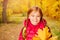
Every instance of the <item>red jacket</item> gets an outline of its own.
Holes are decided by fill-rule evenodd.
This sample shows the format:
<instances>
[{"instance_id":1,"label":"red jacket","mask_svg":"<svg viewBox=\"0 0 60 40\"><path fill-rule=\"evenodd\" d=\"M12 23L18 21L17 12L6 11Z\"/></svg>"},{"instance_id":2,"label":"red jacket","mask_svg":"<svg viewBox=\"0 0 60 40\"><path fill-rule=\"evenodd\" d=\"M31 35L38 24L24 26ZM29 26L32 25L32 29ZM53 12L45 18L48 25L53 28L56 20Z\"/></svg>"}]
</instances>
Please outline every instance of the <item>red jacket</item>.
<instances>
[{"instance_id":1,"label":"red jacket","mask_svg":"<svg viewBox=\"0 0 60 40\"><path fill-rule=\"evenodd\" d=\"M29 19L27 20L25 20L24 23L24 27L26 27L26 36L25 35L26 38L24 39L28 40L32 40L32 37L36 36L35 35L35 34L39 35L36 33L39 28L43 30L44 26L45 28L46 22L44 19L41 21L36 25L32 25ZM17 40L24 40L22 33L23 30L21 30L19 37L19 39ZM26 25L27 25L28 26L26 26Z\"/></svg>"}]
</instances>

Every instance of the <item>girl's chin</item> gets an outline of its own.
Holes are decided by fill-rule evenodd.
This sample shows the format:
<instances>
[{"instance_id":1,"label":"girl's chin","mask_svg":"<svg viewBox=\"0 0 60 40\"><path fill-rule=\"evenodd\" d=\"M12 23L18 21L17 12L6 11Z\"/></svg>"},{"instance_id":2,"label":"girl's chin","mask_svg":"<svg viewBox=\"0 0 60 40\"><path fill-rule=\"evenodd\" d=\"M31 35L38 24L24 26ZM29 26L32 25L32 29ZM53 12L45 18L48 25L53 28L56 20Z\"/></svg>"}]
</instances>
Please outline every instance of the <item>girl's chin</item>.
<instances>
[{"instance_id":1,"label":"girl's chin","mask_svg":"<svg viewBox=\"0 0 60 40\"><path fill-rule=\"evenodd\" d=\"M35 25L37 25L37 23L32 24Z\"/></svg>"},{"instance_id":2,"label":"girl's chin","mask_svg":"<svg viewBox=\"0 0 60 40\"><path fill-rule=\"evenodd\" d=\"M37 25L39 23L37 22L30 22L34 25Z\"/></svg>"}]
</instances>

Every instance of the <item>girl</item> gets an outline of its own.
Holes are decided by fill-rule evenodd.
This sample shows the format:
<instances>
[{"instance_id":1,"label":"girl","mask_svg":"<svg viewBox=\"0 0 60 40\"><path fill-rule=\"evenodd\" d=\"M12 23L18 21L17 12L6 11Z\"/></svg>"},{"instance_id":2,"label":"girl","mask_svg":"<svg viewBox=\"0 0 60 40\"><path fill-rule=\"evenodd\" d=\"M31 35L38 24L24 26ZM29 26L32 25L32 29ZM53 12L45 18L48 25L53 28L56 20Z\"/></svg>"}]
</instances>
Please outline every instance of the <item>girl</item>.
<instances>
[{"instance_id":1,"label":"girl","mask_svg":"<svg viewBox=\"0 0 60 40\"><path fill-rule=\"evenodd\" d=\"M50 30L47 26L46 24L47 24L46 20L44 18L43 20L43 15L41 9L38 7L33 7L32 9L31 7L27 13L27 18L24 22L24 26L20 33L19 39L17 40L49 40L52 36Z\"/></svg>"}]
</instances>

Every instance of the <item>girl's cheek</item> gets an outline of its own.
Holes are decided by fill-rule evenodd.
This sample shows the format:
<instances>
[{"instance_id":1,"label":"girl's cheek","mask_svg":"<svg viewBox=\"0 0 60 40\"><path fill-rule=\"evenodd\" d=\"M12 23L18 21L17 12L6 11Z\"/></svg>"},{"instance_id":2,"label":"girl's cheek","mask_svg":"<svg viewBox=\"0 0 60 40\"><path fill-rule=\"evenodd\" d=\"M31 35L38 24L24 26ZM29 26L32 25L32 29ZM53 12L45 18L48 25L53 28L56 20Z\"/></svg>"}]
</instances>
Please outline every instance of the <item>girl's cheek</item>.
<instances>
[{"instance_id":1,"label":"girl's cheek","mask_svg":"<svg viewBox=\"0 0 60 40\"><path fill-rule=\"evenodd\" d=\"M34 20L34 17L31 17L31 20Z\"/></svg>"},{"instance_id":2,"label":"girl's cheek","mask_svg":"<svg viewBox=\"0 0 60 40\"><path fill-rule=\"evenodd\" d=\"M37 17L38 20L40 20L40 17Z\"/></svg>"},{"instance_id":3,"label":"girl's cheek","mask_svg":"<svg viewBox=\"0 0 60 40\"><path fill-rule=\"evenodd\" d=\"M34 19L31 15L29 19L31 20L29 21L31 21L35 20Z\"/></svg>"}]
</instances>

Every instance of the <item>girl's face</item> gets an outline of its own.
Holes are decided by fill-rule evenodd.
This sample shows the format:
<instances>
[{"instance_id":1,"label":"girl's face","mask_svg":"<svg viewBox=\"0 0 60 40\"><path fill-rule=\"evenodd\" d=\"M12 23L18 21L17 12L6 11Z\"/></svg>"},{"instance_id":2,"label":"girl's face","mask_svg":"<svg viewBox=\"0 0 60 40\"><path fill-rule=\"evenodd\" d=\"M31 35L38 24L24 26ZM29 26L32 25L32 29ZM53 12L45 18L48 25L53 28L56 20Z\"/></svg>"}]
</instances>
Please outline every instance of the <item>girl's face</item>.
<instances>
[{"instance_id":1,"label":"girl's face","mask_svg":"<svg viewBox=\"0 0 60 40\"><path fill-rule=\"evenodd\" d=\"M40 21L40 17L41 19L40 14L38 11L33 11L29 14L29 18L31 22L33 25L37 25Z\"/></svg>"}]
</instances>

